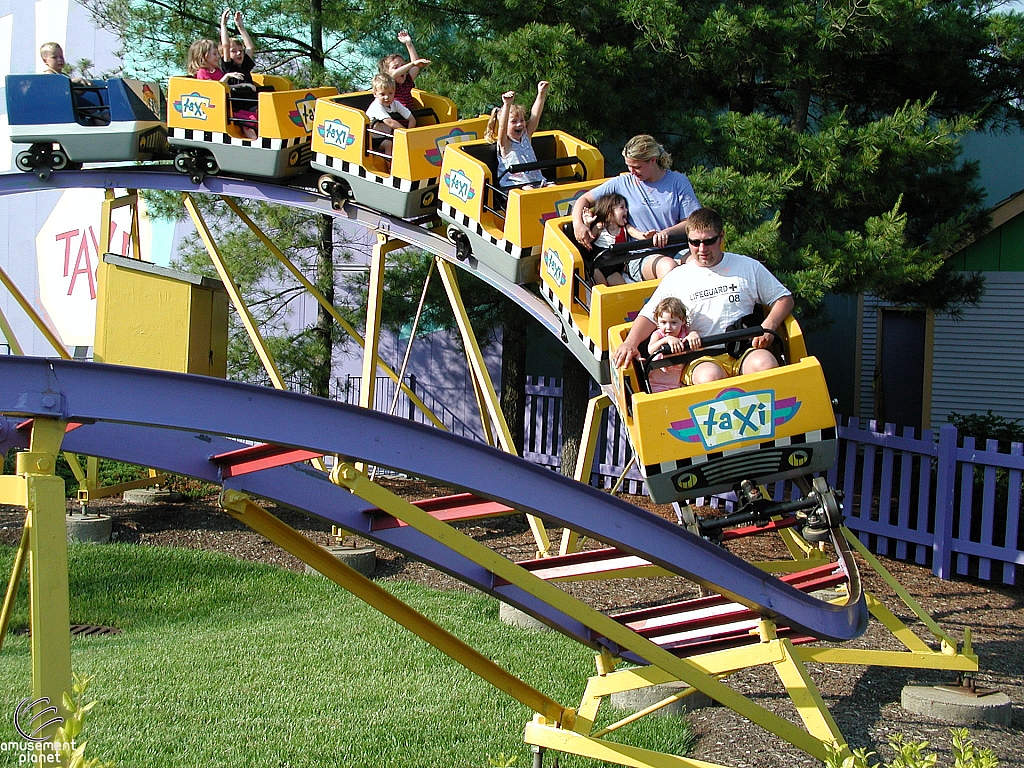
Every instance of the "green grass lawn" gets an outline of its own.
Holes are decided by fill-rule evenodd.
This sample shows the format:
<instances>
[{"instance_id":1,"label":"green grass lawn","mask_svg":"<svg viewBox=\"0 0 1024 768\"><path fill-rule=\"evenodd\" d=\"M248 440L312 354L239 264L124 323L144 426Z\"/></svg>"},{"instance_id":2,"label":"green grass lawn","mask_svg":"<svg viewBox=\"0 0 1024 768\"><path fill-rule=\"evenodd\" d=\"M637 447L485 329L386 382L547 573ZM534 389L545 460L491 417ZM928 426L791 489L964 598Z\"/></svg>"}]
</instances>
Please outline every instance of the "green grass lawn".
<instances>
[{"instance_id":1,"label":"green grass lawn","mask_svg":"<svg viewBox=\"0 0 1024 768\"><path fill-rule=\"evenodd\" d=\"M530 767L533 760L521 737L530 711L327 580L200 551L113 544L104 546L71 545L70 566L72 623L110 625L123 630L118 636L72 639L72 662L75 672L94 677L86 698L99 701L87 720L88 755L135 768L246 766L281 768L425 766L443 768L488 768L500 755L516 757L515 766ZM386 584L393 593L540 690L567 706L576 706L594 663L591 651L555 633L536 633L500 623L496 601L476 594L435 591L411 582ZM27 635L27 599L24 582L11 630L0 657L0 742L15 738L10 716L19 700L31 694L31 661ZM683 754L693 738L685 722L675 718L648 718L622 729L622 739L655 750ZM6 584L14 552L0 547L1 584ZM595 761L563 756L561 766L593 766ZM0 766L17 765L17 753L0 752Z\"/></svg>"}]
</instances>

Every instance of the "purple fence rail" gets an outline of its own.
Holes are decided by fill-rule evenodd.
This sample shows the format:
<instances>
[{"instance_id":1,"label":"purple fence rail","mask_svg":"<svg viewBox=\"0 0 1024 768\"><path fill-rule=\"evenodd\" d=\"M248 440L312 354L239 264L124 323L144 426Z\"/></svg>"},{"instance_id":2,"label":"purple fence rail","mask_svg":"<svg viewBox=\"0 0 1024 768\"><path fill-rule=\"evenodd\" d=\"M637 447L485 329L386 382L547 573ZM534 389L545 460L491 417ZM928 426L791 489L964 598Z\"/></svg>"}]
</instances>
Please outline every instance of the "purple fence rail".
<instances>
[{"instance_id":1,"label":"purple fence rail","mask_svg":"<svg viewBox=\"0 0 1024 768\"><path fill-rule=\"evenodd\" d=\"M830 484L843 492L848 527L874 552L928 566L943 580L963 575L1010 584L1018 582L1024 561L1024 532L1021 525L1021 498L1024 479L1024 445L1014 442L1006 452L990 439L983 448L971 437L960 438L952 423L937 431L923 430L918 438L913 429L860 421L840 418L838 461L828 477ZM561 387L557 379L540 379L527 385L526 458L554 468L559 467ZM608 488L616 481L632 458L632 451L614 408L605 415L590 483ZM625 475L624 492L645 493L643 478L634 464ZM800 494L790 483L778 483L771 491L776 498ZM714 505L730 503L724 498L710 500Z\"/></svg>"},{"instance_id":2,"label":"purple fence rail","mask_svg":"<svg viewBox=\"0 0 1024 768\"><path fill-rule=\"evenodd\" d=\"M863 427L858 419L850 419L839 427L840 451L837 465L828 476L831 483L845 493L844 506L848 525L875 552L930 565L934 574L946 580L960 574L1014 585L1024 562L1022 533L1020 529L1022 480L1024 471L1024 444L1013 443L1006 452L992 439L980 448L973 437L960 438L953 424L941 426L938 436L925 429L917 439L914 429L883 425L870 421Z\"/></svg>"}]
</instances>

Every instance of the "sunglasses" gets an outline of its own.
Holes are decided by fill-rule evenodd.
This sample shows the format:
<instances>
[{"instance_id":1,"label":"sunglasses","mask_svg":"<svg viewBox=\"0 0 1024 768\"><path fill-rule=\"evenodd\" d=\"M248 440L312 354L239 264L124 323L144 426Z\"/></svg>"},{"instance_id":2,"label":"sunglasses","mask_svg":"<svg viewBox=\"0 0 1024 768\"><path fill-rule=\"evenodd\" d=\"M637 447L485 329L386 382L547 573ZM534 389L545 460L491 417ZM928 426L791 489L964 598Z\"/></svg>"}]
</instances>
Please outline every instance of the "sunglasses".
<instances>
[{"instance_id":1,"label":"sunglasses","mask_svg":"<svg viewBox=\"0 0 1024 768\"><path fill-rule=\"evenodd\" d=\"M695 239L689 238L688 242L690 246L695 248L701 245L708 246L708 247L714 245L721 237L721 232L715 236L703 239Z\"/></svg>"}]
</instances>

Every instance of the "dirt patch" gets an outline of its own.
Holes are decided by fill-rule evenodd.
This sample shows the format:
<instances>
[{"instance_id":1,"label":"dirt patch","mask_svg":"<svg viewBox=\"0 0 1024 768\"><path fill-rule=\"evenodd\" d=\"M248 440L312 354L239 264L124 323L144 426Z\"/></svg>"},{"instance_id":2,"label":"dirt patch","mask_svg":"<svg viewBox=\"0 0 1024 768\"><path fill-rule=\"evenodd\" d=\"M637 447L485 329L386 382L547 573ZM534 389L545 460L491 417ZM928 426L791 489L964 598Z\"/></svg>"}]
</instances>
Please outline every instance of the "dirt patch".
<instances>
[{"instance_id":1,"label":"dirt patch","mask_svg":"<svg viewBox=\"0 0 1024 768\"><path fill-rule=\"evenodd\" d=\"M976 684L1001 690L1015 702L1012 727L973 725L969 730L979 746L992 748L1004 766L1024 766L1024 592L1021 587L1004 587L965 580L943 582L933 577L927 568L890 560L883 561L896 578L953 637L959 640L969 626L982 667ZM948 724L906 712L899 705L901 688L908 683L939 684L951 682L951 673L897 668L811 664L810 671L840 728L852 746L873 749L888 758L887 739L897 732L912 740L927 740L940 755L940 764L951 764ZM94 502L90 510L113 516L115 540L136 544L199 548L302 572L305 565L218 509L215 497L203 501L149 506L128 505L116 498ZM770 768L820 765L815 760L723 707L710 707L689 715L699 739L693 757L739 768ZM681 577L569 584L566 590L604 611L657 604L696 595L696 587ZM461 530L512 560L532 558L537 548L525 520L519 516L461 524ZM767 708L788 718L795 713L773 669L760 667L733 676L728 683ZM422 564L388 550L378 549L378 580L409 579L443 589L467 589L461 583ZM322 545L335 544L329 525L290 510L272 510L287 523ZM731 549L748 560L783 556L776 539L754 537L729 545ZM874 620L865 635L845 647L903 650L902 645ZM883 579L864 569L865 587L904 619L910 616ZM0 507L0 543L14 545L19 541L24 513L9 507ZM446 489L412 481L389 480L391 489L411 500L448 493ZM630 501L674 521L670 508L653 506L646 497L626 497ZM913 631L931 644L929 636L918 623Z\"/></svg>"}]
</instances>

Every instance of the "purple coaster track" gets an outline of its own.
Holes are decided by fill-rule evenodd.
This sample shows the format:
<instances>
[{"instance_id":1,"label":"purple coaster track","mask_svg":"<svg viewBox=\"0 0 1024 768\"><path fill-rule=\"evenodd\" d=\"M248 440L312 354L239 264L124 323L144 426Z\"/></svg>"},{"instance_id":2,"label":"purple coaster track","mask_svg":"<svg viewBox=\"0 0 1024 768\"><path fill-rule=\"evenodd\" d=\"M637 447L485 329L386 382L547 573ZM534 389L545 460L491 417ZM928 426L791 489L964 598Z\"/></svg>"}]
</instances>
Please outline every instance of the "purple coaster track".
<instances>
[{"instance_id":1,"label":"purple coaster track","mask_svg":"<svg viewBox=\"0 0 1024 768\"><path fill-rule=\"evenodd\" d=\"M40 416L84 423L66 436L65 449L99 457L118 459L203 479L295 507L435 566L546 621L572 637L594 647L590 630L516 587L495 585L493 575L437 542L408 527L373 532L358 499L331 484L323 474L308 467L291 466L223 479L210 457L241 447L233 438L339 455L407 473L501 502L634 554L821 640L845 641L861 635L869 617L863 597L849 606L834 606L809 596L680 527L607 494L490 447L402 419L322 399L211 378L91 363L8 356L0 358L0 413L15 417ZM17 419L0 420L0 450L24 443L24 436L12 429Z\"/></svg>"},{"instance_id":2,"label":"purple coaster track","mask_svg":"<svg viewBox=\"0 0 1024 768\"><path fill-rule=\"evenodd\" d=\"M396 238L434 254L469 271L517 303L556 338L561 338L562 326L550 307L526 286L516 285L494 274L474 260L458 261L455 246L443 237L409 221L378 212L356 204L348 203L340 210L333 210L330 199L301 187L275 183L271 180L243 179L220 175L208 176L199 184L192 183L189 177L168 166L111 165L94 169L55 172L45 181L27 173L0 174L0 197L12 194L78 188L119 189L146 189L220 195L228 197L257 200L347 219L369 229L387 233Z\"/></svg>"}]
</instances>

